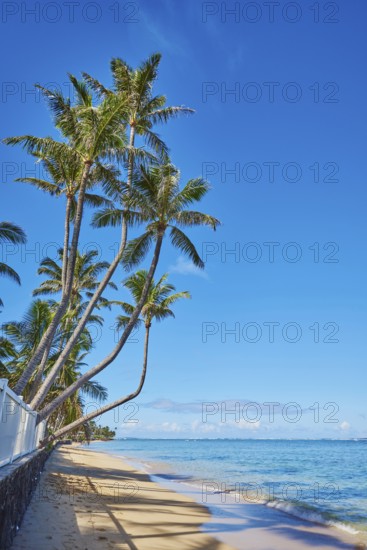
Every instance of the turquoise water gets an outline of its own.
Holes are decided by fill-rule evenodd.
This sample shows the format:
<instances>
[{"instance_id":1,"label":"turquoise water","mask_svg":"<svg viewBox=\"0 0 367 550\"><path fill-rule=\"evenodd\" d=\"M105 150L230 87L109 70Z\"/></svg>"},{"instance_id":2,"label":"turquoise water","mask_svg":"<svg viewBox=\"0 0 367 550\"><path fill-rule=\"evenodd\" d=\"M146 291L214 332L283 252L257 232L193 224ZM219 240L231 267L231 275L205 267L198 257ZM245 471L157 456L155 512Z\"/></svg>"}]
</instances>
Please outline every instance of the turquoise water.
<instances>
[{"instance_id":1,"label":"turquoise water","mask_svg":"<svg viewBox=\"0 0 367 550\"><path fill-rule=\"evenodd\" d=\"M226 500L226 494L230 494L239 502L263 503L289 511L293 508L295 515L313 519L321 518L326 521L367 533L367 440L344 441L326 440L127 440L91 443L89 449L106 451L145 465L150 473L187 484L201 485L204 502L210 503L211 496L217 491L222 492L224 505Z\"/></svg>"}]
</instances>

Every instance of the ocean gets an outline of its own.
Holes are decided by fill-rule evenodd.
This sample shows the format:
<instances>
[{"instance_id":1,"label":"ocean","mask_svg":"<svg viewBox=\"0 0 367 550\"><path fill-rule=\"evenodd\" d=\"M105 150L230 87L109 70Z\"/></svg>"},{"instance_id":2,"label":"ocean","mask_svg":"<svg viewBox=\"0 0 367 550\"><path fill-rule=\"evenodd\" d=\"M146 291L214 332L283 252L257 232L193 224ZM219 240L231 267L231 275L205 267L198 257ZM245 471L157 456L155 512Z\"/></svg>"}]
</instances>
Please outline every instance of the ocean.
<instances>
[{"instance_id":1,"label":"ocean","mask_svg":"<svg viewBox=\"0 0 367 550\"><path fill-rule=\"evenodd\" d=\"M200 488L201 501L210 506L212 502L225 506L229 499L237 503L252 503L277 508L303 519L332 525L349 532L358 532L367 537L367 440L255 440L203 439L199 440L165 439L119 439L106 442L93 442L88 446L92 450L103 451L122 457L156 478L181 484L183 490L188 486Z\"/></svg>"}]
</instances>

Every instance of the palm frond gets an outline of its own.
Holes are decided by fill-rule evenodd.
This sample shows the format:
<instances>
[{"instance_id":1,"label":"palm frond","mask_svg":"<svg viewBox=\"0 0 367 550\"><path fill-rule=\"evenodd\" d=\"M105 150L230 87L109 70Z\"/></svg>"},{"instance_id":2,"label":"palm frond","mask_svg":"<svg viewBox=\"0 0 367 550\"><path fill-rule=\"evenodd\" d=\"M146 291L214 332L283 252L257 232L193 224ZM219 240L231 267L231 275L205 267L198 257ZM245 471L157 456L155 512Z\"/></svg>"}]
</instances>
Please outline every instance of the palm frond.
<instances>
[{"instance_id":1,"label":"palm frond","mask_svg":"<svg viewBox=\"0 0 367 550\"><path fill-rule=\"evenodd\" d=\"M10 279L17 283L19 285L21 285L21 281L19 276L16 271L6 264L0 262L0 276L5 276Z\"/></svg>"},{"instance_id":2,"label":"palm frond","mask_svg":"<svg viewBox=\"0 0 367 550\"><path fill-rule=\"evenodd\" d=\"M217 219L209 215L200 212L194 211L185 210L177 213L174 218L177 223L181 226L187 227L198 226L208 226L215 230L222 223Z\"/></svg>"},{"instance_id":3,"label":"palm frond","mask_svg":"<svg viewBox=\"0 0 367 550\"><path fill-rule=\"evenodd\" d=\"M105 95L111 94L112 92L106 88L96 79L91 76L87 73L82 71L82 75L85 81L88 85L99 97L103 97Z\"/></svg>"},{"instance_id":4,"label":"palm frond","mask_svg":"<svg viewBox=\"0 0 367 550\"><path fill-rule=\"evenodd\" d=\"M92 107L92 97L88 90L87 83L77 79L74 75L68 73L69 79L73 86L74 90L76 94L76 104L81 106L88 107Z\"/></svg>"},{"instance_id":5,"label":"palm frond","mask_svg":"<svg viewBox=\"0 0 367 550\"><path fill-rule=\"evenodd\" d=\"M206 266L200 257L194 245L188 237L180 230L177 227L171 226L170 232L171 240L172 244L186 255L192 261L194 265L201 269L202 269Z\"/></svg>"},{"instance_id":6,"label":"palm frond","mask_svg":"<svg viewBox=\"0 0 367 550\"><path fill-rule=\"evenodd\" d=\"M111 200L105 198L105 197L98 195L89 193L85 193L84 198L86 206L87 205L93 207L97 207L102 206L111 207L113 203Z\"/></svg>"},{"instance_id":7,"label":"palm frond","mask_svg":"<svg viewBox=\"0 0 367 550\"><path fill-rule=\"evenodd\" d=\"M101 228L110 226L113 227L120 226L122 222L123 214L123 210L115 208L106 208L97 212L93 215L91 225L95 228Z\"/></svg>"},{"instance_id":8,"label":"palm frond","mask_svg":"<svg viewBox=\"0 0 367 550\"><path fill-rule=\"evenodd\" d=\"M89 381L83 384L82 389L83 394L97 401L102 402L106 401L108 397L108 392L107 388L106 388L96 381Z\"/></svg>"},{"instance_id":9,"label":"palm frond","mask_svg":"<svg viewBox=\"0 0 367 550\"><path fill-rule=\"evenodd\" d=\"M188 181L184 188L180 191L175 201L175 205L178 210L186 206L195 202L199 202L206 194L209 191L210 187L208 182L202 178L196 178Z\"/></svg>"},{"instance_id":10,"label":"palm frond","mask_svg":"<svg viewBox=\"0 0 367 550\"><path fill-rule=\"evenodd\" d=\"M10 222L0 222L0 242L8 242L14 244L24 244L27 240L26 235L22 228Z\"/></svg>"},{"instance_id":11,"label":"palm frond","mask_svg":"<svg viewBox=\"0 0 367 550\"><path fill-rule=\"evenodd\" d=\"M170 119L175 118L182 114L194 114L195 110L187 107L181 106L171 106L152 111L149 115L150 120L155 124L158 123L167 123Z\"/></svg>"},{"instance_id":12,"label":"palm frond","mask_svg":"<svg viewBox=\"0 0 367 550\"><path fill-rule=\"evenodd\" d=\"M60 193L60 188L59 186L45 180L44 180L37 178L29 177L25 177L23 178L18 178L13 181L17 182L30 183L39 189L48 193L51 195L55 195L59 193Z\"/></svg>"},{"instance_id":13,"label":"palm frond","mask_svg":"<svg viewBox=\"0 0 367 550\"><path fill-rule=\"evenodd\" d=\"M126 269L130 270L144 259L152 243L153 239L153 234L151 231L147 231L142 235L128 242L126 247L122 262Z\"/></svg>"}]
</instances>

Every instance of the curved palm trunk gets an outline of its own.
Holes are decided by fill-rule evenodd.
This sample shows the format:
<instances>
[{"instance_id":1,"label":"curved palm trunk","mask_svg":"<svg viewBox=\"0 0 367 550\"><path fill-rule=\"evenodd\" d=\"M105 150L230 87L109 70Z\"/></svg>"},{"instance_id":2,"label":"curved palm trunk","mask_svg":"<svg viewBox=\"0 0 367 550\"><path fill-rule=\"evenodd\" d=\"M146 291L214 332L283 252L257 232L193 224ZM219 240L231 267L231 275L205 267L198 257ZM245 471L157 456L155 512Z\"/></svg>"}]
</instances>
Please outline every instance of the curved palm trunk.
<instances>
[{"instance_id":1,"label":"curved palm trunk","mask_svg":"<svg viewBox=\"0 0 367 550\"><path fill-rule=\"evenodd\" d=\"M43 355L42 360L39 366L34 380L31 387L29 396L28 400L31 401L34 397L41 383L43 374L45 369L50 351L52 345L52 341L50 338L50 340Z\"/></svg>"},{"instance_id":2,"label":"curved palm trunk","mask_svg":"<svg viewBox=\"0 0 367 550\"><path fill-rule=\"evenodd\" d=\"M48 374L48 375L30 405L34 409L40 406L46 397L49 390L56 378L59 372L64 365L77 342L88 321L91 314L94 309L99 298L102 294L121 260L126 245L127 235L127 225L125 221L123 223L121 241L118 253L99 285L88 305L83 315L79 321L72 334L66 343L61 352L59 357Z\"/></svg>"},{"instance_id":3,"label":"curved palm trunk","mask_svg":"<svg viewBox=\"0 0 367 550\"><path fill-rule=\"evenodd\" d=\"M62 293L65 289L66 274L68 259L69 238L70 232L70 217L71 213L72 197L67 194L66 210L65 214L64 231L63 261L62 268ZM50 338L37 371L36 375L31 387L29 397L28 399L30 403L34 398L37 392L42 381L42 378L52 345L52 339Z\"/></svg>"},{"instance_id":4,"label":"curved palm trunk","mask_svg":"<svg viewBox=\"0 0 367 550\"><path fill-rule=\"evenodd\" d=\"M62 403L76 391L86 382L95 376L113 362L118 355L125 344L133 329L144 305L148 294L150 285L155 273L159 258L164 234L160 233L157 238L155 249L151 265L146 279L144 288L141 297L134 310L117 345L111 353L107 356L98 364L80 377L77 381L72 384L50 403L39 412L38 418L38 422L46 418Z\"/></svg>"},{"instance_id":5,"label":"curved palm trunk","mask_svg":"<svg viewBox=\"0 0 367 550\"><path fill-rule=\"evenodd\" d=\"M89 301L88 305L84 313L66 344L62 352L52 368L38 392L30 404L33 409L39 408L45 399L49 390L56 378L60 370L64 365L77 342L89 319L98 301L105 289L116 269L120 263L124 253L127 239L127 224L126 219L122 219L122 231L119 249L117 254L95 292L93 296ZM132 183L132 178L134 163L134 156L130 149L129 153L128 168L127 184L130 189ZM129 144L130 148L134 146L135 134L135 127L131 126Z\"/></svg>"},{"instance_id":6,"label":"curved palm trunk","mask_svg":"<svg viewBox=\"0 0 367 550\"><path fill-rule=\"evenodd\" d=\"M43 335L39 344L34 354L13 390L16 394L21 395L26 385L30 379L36 367L46 351L49 341L53 339L56 330L67 308L71 292L78 244L82 218L83 214L84 199L86 187L92 163L92 161L86 161L84 168L79 191L76 214L74 222L74 227L72 240L65 283L65 290L63 294L58 308L48 328Z\"/></svg>"},{"instance_id":7,"label":"curved palm trunk","mask_svg":"<svg viewBox=\"0 0 367 550\"><path fill-rule=\"evenodd\" d=\"M143 367L138 388L134 392L98 409L84 416L64 427L58 430L52 435L41 442L41 447L63 436L70 431L71 431L102 414L111 410L133 399L139 395L144 385L146 376L148 356L149 336L150 324L146 326L144 349Z\"/></svg>"}]
</instances>

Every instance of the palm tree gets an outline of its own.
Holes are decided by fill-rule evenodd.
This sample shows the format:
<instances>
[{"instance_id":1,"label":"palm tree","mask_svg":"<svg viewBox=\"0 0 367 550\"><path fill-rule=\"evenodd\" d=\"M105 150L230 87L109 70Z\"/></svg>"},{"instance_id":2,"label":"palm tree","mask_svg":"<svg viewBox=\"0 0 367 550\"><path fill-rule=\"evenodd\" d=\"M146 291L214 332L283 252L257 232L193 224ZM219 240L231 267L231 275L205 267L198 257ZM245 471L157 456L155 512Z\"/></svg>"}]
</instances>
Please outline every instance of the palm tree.
<instances>
[{"instance_id":1,"label":"palm tree","mask_svg":"<svg viewBox=\"0 0 367 550\"><path fill-rule=\"evenodd\" d=\"M16 352L14 346L10 340L2 336L0 338L0 378L9 378L9 371L4 361L8 361L16 356Z\"/></svg>"},{"instance_id":2,"label":"palm tree","mask_svg":"<svg viewBox=\"0 0 367 550\"><path fill-rule=\"evenodd\" d=\"M188 291L174 293L175 289L173 285L166 283L168 274L164 274L160 279L157 284L152 280L149 285L149 289L147 297L141 312L142 319L145 326L145 338L144 345L143 366L140 381L138 387L134 392L96 410L80 418L58 430L49 438L43 443L52 441L63 436L68 432L75 429L96 417L117 407L133 399L139 395L144 385L147 370L149 341L150 331L153 319L159 322L168 317L175 317L171 307L177 300L191 297ZM140 300L142 295L148 278L148 272L145 270L141 270L128 278L123 285L130 290L136 305ZM119 316L117 320L119 328L123 328L128 321L135 307L125 302L118 302L122 307L128 316Z\"/></svg>"},{"instance_id":3,"label":"palm tree","mask_svg":"<svg viewBox=\"0 0 367 550\"><path fill-rule=\"evenodd\" d=\"M31 305L20 322L9 322L4 324L2 328L7 338L2 338L4 345L3 359L8 359L1 364L3 373L12 385L16 383L27 364L29 359L51 320L55 306L55 302L37 299ZM89 332L85 330L78 344L61 371L59 376L52 387L47 399L52 400L71 383L75 381L80 375L80 368L85 365L83 360L90 351L93 345L92 339ZM107 390L94 381L82 386L81 391L73 395L71 399L55 412L58 419L58 428L65 422L69 422L83 415L83 402L82 398L83 394L96 400L103 401L107 399ZM45 371L51 368L53 363L57 359L64 337L63 330L58 330L49 355ZM42 371L40 367L25 388L24 398L30 400L37 378ZM54 422L56 416L52 416L49 421Z\"/></svg>"},{"instance_id":4,"label":"palm tree","mask_svg":"<svg viewBox=\"0 0 367 550\"><path fill-rule=\"evenodd\" d=\"M126 107L124 111L124 123L129 129L129 146L127 150L127 185L131 187L135 158L138 151L134 149L136 135L141 136L150 148L167 161L168 150L166 145L152 129L156 123L166 123L171 119L183 114L192 114L195 110L182 106L166 106L166 97L162 95L154 96L153 91L154 84L158 77L161 54L155 52L135 70L120 58L113 58L111 62L111 70L113 81L112 89L105 88L98 80L83 72L84 79L101 98L110 96L126 98Z\"/></svg>"},{"instance_id":5,"label":"palm tree","mask_svg":"<svg viewBox=\"0 0 367 550\"><path fill-rule=\"evenodd\" d=\"M78 197L65 277L65 286L62 298L52 321L43 336L36 350L22 376L14 389L18 394L23 392L25 386L32 375L39 361L44 354L66 310L70 297L72 286L79 236L81 227L86 190L92 169L107 160L121 160L126 142L123 114L125 107L126 99L114 96L106 96L96 107L93 103L92 94L88 91L86 85L69 75L76 94L76 104L72 107L70 100L66 100L58 93L43 89L54 116L55 125L62 133L67 142L58 142L50 138L39 138L28 135L4 139L4 143L11 145L22 145L30 153L36 153L48 158L64 159L65 163L72 158L76 165L81 164L78 188Z\"/></svg>"},{"instance_id":6,"label":"palm tree","mask_svg":"<svg viewBox=\"0 0 367 550\"><path fill-rule=\"evenodd\" d=\"M23 317L22 321L13 321L7 322L2 325L2 329L6 337L11 343L16 352L7 364L9 372L9 381L11 386L16 384L34 351L37 347L43 335L51 321L53 313L52 308L55 302L38 299L32 302ZM56 351L57 347L57 338L55 338L52 351Z\"/></svg>"},{"instance_id":7,"label":"palm tree","mask_svg":"<svg viewBox=\"0 0 367 550\"><path fill-rule=\"evenodd\" d=\"M13 244L24 244L27 239L25 234L23 230L18 226L12 223L8 222L0 222L0 244L7 242ZM0 275L5 276L17 283L19 286L21 283L20 278L17 272L8 265L6 263L0 262ZM3 307L3 302L0 297L0 307Z\"/></svg>"},{"instance_id":8,"label":"palm tree","mask_svg":"<svg viewBox=\"0 0 367 550\"><path fill-rule=\"evenodd\" d=\"M135 141L136 135L141 136L150 148L159 154L163 158L167 159L167 147L153 130L154 125L158 123L165 123L183 113L192 113L194 110L181 106L166 106L166 97L161 95L153 96L153 87L158 75L158 71L161 58L161 54L155 54L151 56L136 69L131 68L126 62L118 58L111 59L111 69L113 80L113 89L108 89L87 73L83 73L85 83L91 87L100 98L112 98L125 106L121 115L123 125L129 128L129 145L127 149L127 199L131 193L135 163L135 157L144 158L143 152L135 148ZM108 217L111 225L121 224L121 236L119 250L104 277L99 284L69 342L64 354L40 390L32 404L35 407L39 407L42 403L57 371L75 344L89 317L109 281L122 259L126 245L128 224L140 222L147 218L142 214L136 211L131 211L131 206L126 201L126 195L121 194L119 198L119 208L108 208L103 211L104 217Z\"/></svg>"},{"instance_id":9,"label":"palm tree","mask_svg":"<svg viewBox=\"0 0 367 550\"><path fill-rule=\"evenodd\" d=\"M38 299L32 302L21 321L13 321L2 324L2 328L7 340L12 346L13 352L9 357L5 365L10 386L15 386L27 365L30 358L39 344L43 334L47 329L52 319L55 302ZM53 344L50 349L50 360L57 351L60 334L59 332L53 340ZM24 399L28 398L33 381L34 376L24 389Z\"/></svg>"},{"instance_id":10,"label":"palm tree","mask_svg":"<svg viewBox=\"0 0 367 550\"><path fill-rule=\"evenodd\" d=\"M183 112L189 113L193 110L182 107L165 107L165 96L153 96L152 89L157 76L161 56L155 53L137 69L133 70L122 59L113 59L111 65L114 81L114 90L108 90L97 81L85 73L83 81L78 81L74 76L69 75L76 94L76 105L71 107L70 102L56 92L41 88L49 103L55 118L56 125L70 142L70 151L64 143L57 143L47 138L41 139L28 136L7 139L5 142L12 145L22 143L29 151L54 156L75 155L76 162L80 161L82 165L76 214L73 234L65 277L65 291L56 315L23 376L15 389L21 392L39 360L47 350L47 340L52 337L65 310L69 299L82 216L84 199L87 183L93 164L97 164L104 157L122 158L127 149L127 187L131 186L135 158L140 152L134 148L135 134L141 135L152 148L165 156L167 147L151 129L156 122L165 122ZM127 237L127 218L123 217L121 241L118 253L90 302L71 340L71 345L75 345L79 336L99 298L119 263L125 248ZM102 100L97 110L93 105L88 86L94 89ZM125 147L125 129L128 124L130 128L129 147ZM45 395L39 395L38 402L43 399Z\"/></svg>"},{"instance_id":11,"label":"palm tree","mask_svg":"<svg viewBox=\"0 0 367 550\"><path fill-rule=\"evenodd\" d=\"M180 176L179 171L170 164L156 167L147 170L142 167L138 178L134 181L134 185L131 189L130 203L147 221L146 231L127 245L124 256L124 263L129 270L144 259L151 245L155 242L154 253L141 296L114 350L98 364L82 375L78 381L67 389L50 404L42 409L39 414L39 419L44 419L65 399L78 389L79 384L92 378L110 364L117 357L127 340L136 323L149 292L149 286L153 278L158 262L164 236L168 227L172 244L190 258L196 266L203 269L204 265L193 243L181 229L183 227L208 226L215 230L220 222L212 216L196 211L186 209L186 207L202 199L209 189L208 183L200 177L189 181L181 191L179 186ZM72 348L68 343L59 358L39 392L40 399L31 404L35 408L40 405L55 377ZM108 225L110 221L104 212L100 215L95 215L94 222L96 226ZM111 224L115 222L112 216Z\"/></svg>"}]
</instances>

